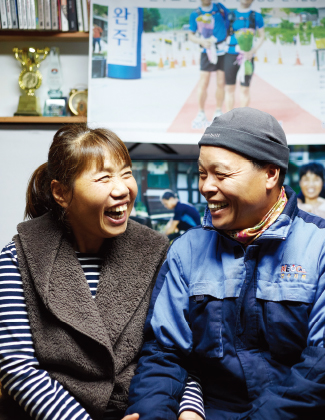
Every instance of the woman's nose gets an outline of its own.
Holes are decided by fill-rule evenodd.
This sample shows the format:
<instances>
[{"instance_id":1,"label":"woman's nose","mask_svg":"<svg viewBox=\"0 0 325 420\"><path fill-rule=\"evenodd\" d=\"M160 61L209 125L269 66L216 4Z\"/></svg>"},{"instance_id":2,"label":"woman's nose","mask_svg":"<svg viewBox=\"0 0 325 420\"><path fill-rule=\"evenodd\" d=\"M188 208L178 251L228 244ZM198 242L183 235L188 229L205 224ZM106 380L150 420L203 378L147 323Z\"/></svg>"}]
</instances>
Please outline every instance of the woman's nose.
<instances>
[{"instance_id":1,"label":"woman's nose","mask_svg":"<svg viewBox=\"0 0 325 420\"><path fill-rule=\"evenodd\" d=\"M120 179L116 179L113 181L114 183L113 187L111 191L111 195L115 197L119 197L128 195L129 191L128 187L127 186L124 181L125 180Z\"/></svg>"}]
</instances>

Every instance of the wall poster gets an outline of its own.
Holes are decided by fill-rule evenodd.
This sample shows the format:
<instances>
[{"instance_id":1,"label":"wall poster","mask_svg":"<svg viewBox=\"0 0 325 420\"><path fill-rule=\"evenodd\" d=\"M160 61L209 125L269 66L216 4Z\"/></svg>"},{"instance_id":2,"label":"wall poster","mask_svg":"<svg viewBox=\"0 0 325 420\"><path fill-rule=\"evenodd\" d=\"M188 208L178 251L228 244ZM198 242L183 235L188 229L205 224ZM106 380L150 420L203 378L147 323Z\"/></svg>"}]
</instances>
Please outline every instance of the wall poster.
<instances>
[{"instance_id":1,"label":"wall poster","mask_svg":"<svg viewBox=\"0 0 325 420\"><path fill-rule=\"evenodd\" d=\"M127 142L196 144L205 128L193 125L199 109L198 98L201 46L190 39L190 15L201 6L201 0L93 0L91 9L88 122L92 125L109 127ZM290 145L319 145L325 143L325 7L324 0L254 0L251 8L263 17L265 32L265 40L257 52L253 61L254 71L250 88L250 106L272 114L282 125ZM211 73L205 106L207 120L212 121L216 106L216 77ZM221 4L231 10L239 8L241 0L221 0ZM240 106L239 89L236 88L235 106ZM254 36L254 42L259 42L258 36ZM203 28L208 28L209 23L205 22Z\"/></svg>"}]
</instances>

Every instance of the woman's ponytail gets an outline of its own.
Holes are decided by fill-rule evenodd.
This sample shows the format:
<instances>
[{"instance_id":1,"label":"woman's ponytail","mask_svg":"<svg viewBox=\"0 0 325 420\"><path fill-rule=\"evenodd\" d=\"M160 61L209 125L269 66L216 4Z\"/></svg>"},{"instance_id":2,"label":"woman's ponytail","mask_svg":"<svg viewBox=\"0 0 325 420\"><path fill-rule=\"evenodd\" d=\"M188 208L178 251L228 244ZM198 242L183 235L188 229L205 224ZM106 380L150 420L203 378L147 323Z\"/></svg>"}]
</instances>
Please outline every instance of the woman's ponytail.
<instances>
[{"instance_id":1,"label":"woman's ponytail","mask_svg":"<svg viewBox=\"0 0 325 420\"><path fill-rule=\"evenodd\" d=\"M29 181L26 194L26 205L24 217L32 219L40 216L51 210L53 201L53 197L51 193L51 180L48 174L48 166L47 162L37 168L32 175Z\"/></svg>"}]
</instances>

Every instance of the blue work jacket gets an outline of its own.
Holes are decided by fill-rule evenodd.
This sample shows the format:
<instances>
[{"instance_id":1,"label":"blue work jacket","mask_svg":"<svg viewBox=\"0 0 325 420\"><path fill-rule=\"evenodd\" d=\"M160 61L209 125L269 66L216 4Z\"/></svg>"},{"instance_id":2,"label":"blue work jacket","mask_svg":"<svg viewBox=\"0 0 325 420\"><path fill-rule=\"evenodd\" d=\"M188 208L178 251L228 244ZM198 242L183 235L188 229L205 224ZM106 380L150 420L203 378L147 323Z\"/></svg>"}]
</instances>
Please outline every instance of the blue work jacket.
<instances>
[{"instance_id":1,"label":"blue work jacket","mask_svg":"<svg viewBox=\"0 0 325 420\"><path fill-rule=\"evenodd\" d=\"M325 220L298 209L296 195L290 188L286 187L288 202L282 214L262 235L246 248L213 227L209 210L205 214L202 226L190 229L171 246L154 289L145 329L146 339L135 375L131 383L127 414L140 413L140 420L173 420L177 418L178 407L188 372L193 372L200 378L203 389L205 411L207 420L261 419L274 420L325 418L325 356L324 343L325 307Z\"/></svg>"}]
</instances>

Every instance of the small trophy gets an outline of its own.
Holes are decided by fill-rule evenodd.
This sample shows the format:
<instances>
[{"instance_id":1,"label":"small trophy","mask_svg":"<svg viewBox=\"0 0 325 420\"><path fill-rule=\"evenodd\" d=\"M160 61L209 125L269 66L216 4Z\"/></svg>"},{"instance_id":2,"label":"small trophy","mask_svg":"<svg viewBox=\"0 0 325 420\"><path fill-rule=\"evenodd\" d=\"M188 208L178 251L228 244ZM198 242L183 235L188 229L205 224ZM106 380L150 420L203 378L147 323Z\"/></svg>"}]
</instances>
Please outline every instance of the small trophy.
<instances>
[{"instance_id":1,"label":"small trophy","mask_svg":"<svg viewBox=\"0 0 325 420\"><path fill-rule=\"evenodd\" d=\"M25 91L27 95L20 96L19 100L18 111L13 115L17 116L21 115L26 116L42 116L39 98L35 96L35 90L41 86L42 80L42 76L38 69L41 62L45 59L49 52L49 48L39 49L30 48L13 48L13 51L17 60L21 62L23 69L19 76L19 87Z\"/></svg>"},{"instance_id":2,"label":"small trophy","mask_svg":"<svg viewBox=\"0 0 325 420\"><path fill-rule=\"evenodd\" d=\"M59 56L59 47L51 47L49 55L49 69L46 81L50 88L49 92L48 90L49 99L46 100L44 108L44 116L67 116L67 102L66 98L62 97L62 93L61 89L62 83L62 74Z\"/></svg>"}]
</instances>

